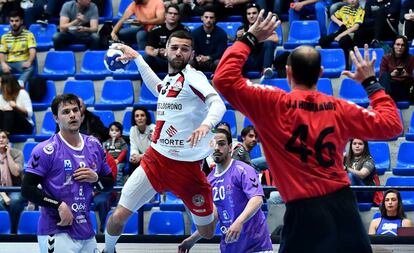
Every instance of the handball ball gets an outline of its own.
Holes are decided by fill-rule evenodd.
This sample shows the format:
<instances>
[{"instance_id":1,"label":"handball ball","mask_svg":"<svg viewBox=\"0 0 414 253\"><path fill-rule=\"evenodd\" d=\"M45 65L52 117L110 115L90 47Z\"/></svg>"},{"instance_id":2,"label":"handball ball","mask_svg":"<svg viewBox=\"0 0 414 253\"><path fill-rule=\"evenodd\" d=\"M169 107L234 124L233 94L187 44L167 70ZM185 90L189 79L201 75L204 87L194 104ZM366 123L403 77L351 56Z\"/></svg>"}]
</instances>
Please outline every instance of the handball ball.
<instances>
[{"instance_id":1,"label":"handball ball","mask_svg":"<svg viewBox=\"0 0 414 253\"><path fill-rule=\"evenodd\" d=\"M123 52L121 50L115 49L111 49L111 48L107 50L107 51L104 58L104 64L109 71L119 73L123 72L127 69L129 62L130 61L124 60L121 61L115 60L119 57L123 55Z\"/></svg>"}]
</instances>

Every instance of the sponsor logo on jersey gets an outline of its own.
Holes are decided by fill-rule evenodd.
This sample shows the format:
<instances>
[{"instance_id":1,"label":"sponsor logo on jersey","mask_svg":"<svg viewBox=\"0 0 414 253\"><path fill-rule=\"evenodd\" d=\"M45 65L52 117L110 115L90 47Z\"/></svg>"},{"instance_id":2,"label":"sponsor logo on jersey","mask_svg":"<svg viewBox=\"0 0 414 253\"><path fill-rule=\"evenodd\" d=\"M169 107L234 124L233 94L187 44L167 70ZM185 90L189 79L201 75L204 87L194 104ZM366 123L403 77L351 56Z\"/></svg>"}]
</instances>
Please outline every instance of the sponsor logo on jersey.
<instances>
[{"instance_id":1,"label":"sponsor logo on jersey","mask_svg":"<svg viewBox=\"0 0 414 253\"><path fill-rule=\"evenodd\" d=\"M178 130L171 125L166 131L167 134L171 137L173 137L176 133L177 135Z\"/></svg>"},{"instance_id":2,"label":"sponsor logo on jersey","mask_svg":"<svg viewBox=\"0 0 414 253\"><path fill-rule=\"evenodd\" d=\"M71 209L75 212L85 212L86 210L86 204L84 203L74 203L71 205Z\"/></svg>"},{"instance_id":3,"label":"sponsor logo on jersey","mask_svg":"<svg viewBox=\"0 0 414 253\"><path fill-rule=\"evenodd\" d=\"M64 160L64 170L67 171L71 171L72 169L72 165L70 160Z\"/></svg>"},{"instance_id":4,"label":"sponsor logo on jersey","mask_svg":"<svg viewBox=\"0 0 414 253\"><path fill-rule=\"evenodd\" d=\"M47 154L49 155L53 153L54 151L54 142L53 142L51 143L50 143L43 147L43 151Z\"/></svg>"},{"instance_id":5,"label":"sponsor logo on jersey","mask_svg":"<svg viewBox=\"0 0 414 253\"><path fill-rule=\"evenodd\" d=\"M181 74L180 76L174 84L169 85L169 89L166 97L177 97L183 88L184 76Z\"/></svg>"},{"instance_id":6,"label":"sponsor logo on jersey","mask_svg":"<svg viewBox=\"0 0 414 253\"><path fill-rule=\"evenodd\" d=\"M197 194L192 197L192 202L195 206L200 207L205 203L205 201L204 197L200 194Z\"/></svg>"}]
</instances>

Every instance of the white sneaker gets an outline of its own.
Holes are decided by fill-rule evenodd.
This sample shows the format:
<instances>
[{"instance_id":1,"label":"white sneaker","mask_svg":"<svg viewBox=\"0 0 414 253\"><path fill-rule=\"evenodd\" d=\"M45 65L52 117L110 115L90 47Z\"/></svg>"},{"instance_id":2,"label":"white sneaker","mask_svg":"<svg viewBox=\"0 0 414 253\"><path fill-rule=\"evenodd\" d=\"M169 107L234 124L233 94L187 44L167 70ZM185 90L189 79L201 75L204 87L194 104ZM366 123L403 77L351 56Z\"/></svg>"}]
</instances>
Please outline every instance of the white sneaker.
<instances>
[{"instance_id":1,"label":"white sneaker","mask_svg":"<svg viewBox=\"0 0 414 253\"><path fill-rule=\"evenodd\" d=\"M23 0L22 2L21 0L20 6L22 9L26 9L34 7L33 6L33 2L29 0Z\"/></svg>"}]
</instances>

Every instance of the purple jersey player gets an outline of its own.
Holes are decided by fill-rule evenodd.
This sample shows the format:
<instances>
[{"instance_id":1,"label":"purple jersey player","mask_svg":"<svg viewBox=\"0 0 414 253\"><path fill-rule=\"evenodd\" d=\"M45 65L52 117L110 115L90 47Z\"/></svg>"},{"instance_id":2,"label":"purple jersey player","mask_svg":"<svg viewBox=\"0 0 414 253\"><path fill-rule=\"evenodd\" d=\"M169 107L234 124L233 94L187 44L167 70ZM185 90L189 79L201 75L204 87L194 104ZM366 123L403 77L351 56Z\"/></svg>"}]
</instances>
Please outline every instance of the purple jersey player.
<instances>
[{"instance_id":1,"label":"purple jersey player","mask_svg":"<svg viewBox=\"0 0 414 253\"><path fill-rule=\"evenodd\" d=\"M97 247L92 226L89 215L89 208L92 200L94 185L99 190L111 190L114 183L110 169L107 165L105 155L100 143L96 138L80 134L79 129L81 122L79 99L74 94L64 94L56 97L52 103L52 110L55 120L59 126L60 131L49 139L37 145L32 152L22 185L22 195L31 201L42 206L38 229L38 240L41 253L57 252L61 253L72 252L80 253L87 252L95 252ZM38 183L42 186L41 190L37 188Z\"/></svg>"},{"instance_id":2,"label":"purple jersey player","mask_svg":"<svg viewBox=\"0 0 414 253\"><path fill-rule=\"evenodd\" d=\"M219 221L220 229L223 235L221 240L220 249L222 253L258 253L273 252L270 236L264 214L261 210L261 206L263 202L262 198L264 194L257 175L252 167L240 161L233 160L230 154L231 150L231 135L225 129L217 129L215 137L215 147L213 156L216 166L209 175L208 178L213 190L213 199L215 207L215 218ZM189 252L190 249L201 237L197 231L179 245L179 253Z\"/></svg>"}]
</instances>

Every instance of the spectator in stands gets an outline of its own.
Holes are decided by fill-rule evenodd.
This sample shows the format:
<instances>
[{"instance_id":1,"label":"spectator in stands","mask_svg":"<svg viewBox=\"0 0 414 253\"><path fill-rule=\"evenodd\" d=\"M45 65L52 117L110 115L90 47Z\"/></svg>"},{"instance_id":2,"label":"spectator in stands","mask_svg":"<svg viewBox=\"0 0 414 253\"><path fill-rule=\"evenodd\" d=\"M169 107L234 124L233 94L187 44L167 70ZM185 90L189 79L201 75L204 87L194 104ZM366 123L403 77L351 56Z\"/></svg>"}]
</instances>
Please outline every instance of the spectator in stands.
<instances>
[{"instance_id":1,"label":"spectator in stands","mask_svg":"<svg viewBox=\"0 0 414 253\"><path fill-rule=\"evenodd\" d=\"M135 107L132 112L131 120L130 137L130 170L129 174L132 173L134 169L138 167L143 156L147 149L150 145L153 131L154 131L155 125L152 123L150 114L145 107Z\"/></svg>"},{"instance_id":2,"label":"spectator in stands","mask_svg":"<svg viewBox=\"0 0 414 253\"><path fill-rule=\"evenodd\" d=\"M216 15L214 9L206 9L201 17L203 25L197 28L192 31L192 35L194 39L194 45L195 57L191 64L195 68L201 71L205 71L214 72L222 55L227 47L227 35L225 31L221 28L216 25Z\"/></svg>"},{"instance_id":3,"label":"spectator in stands","mask_svg":"<svg viewBox=\"0 0 414 253\"><path fill-rule=\"evenodd\" d=\"M116 201L118 194L115 192L104 192L94 191L93 203L95 204L95 209L98 213L99 219L100 220L99 227L99 232L103 233L104 231L106 219L107 215L110 210L111 206L114 201ZM112 174L114 182L116 182L117 178L117 165L114 158L106 151L106 161L112 172Z\"/></svg>"},{"instance_id":4,"label":"spectator in stands","mask_svg":"<svg viewBox=\"0 0 414 253\"><path fill-rule=\"evenodd\" d=\"M55 50L64 50L70 44L86 44L89 50L98 50L100 46L99 36L97 32L98 28L99 15L97 6L89 0L78 0L74 1L70 1L63 4L60 14L59 26L60 32L57 32L53 37L54 46Z\"/></svg>"},{"instance_id":5,"label":"spectator in stands","mask_svg":"<svg viewBox=\"0 0 414 253\"><path fill-rule=\"evenodd\" d=\"M138 50L144 50L147 42L147 33L156 25L162 24L164 21L165 12L165 8L162 0L134 0L127 8L121 18L116 24L113 29L111 36L114 41L118 41L120 40L123 42L133 44L138 43ZM125 27L121 29L124 23L128 23L131 25L129 27ZM134 19L128 20L132 15L136 15Z\"/></svg>"},{"instance_id":6,"label":"spectator in stands","mask_svg":"<svg viewBox=\"0 0 414 253\"><path fill-rule=\"evenodd\" d=\"M13 186L21 186L21 182L23 171L23 153L19 150L11 147L8 138L9 132L0 129L0 172L1 184L0 186L4 186L8 187ZM16 233L18 225L20 214L23 210L23 205L24 199L23 199L20 191L16 192L0 192L0 210L8 210L10 214L11 218L11 233Z\"/></svg>"},{"instance_id":7,"label":"spectator in stands","mask_svg":"<svg viewBox=\"0 0 414 253\"><path fill-rule=\"evenodd\" d=\"M242 161L250 165L251 165L250 151L257 145L257 133L254 127L250 125L242 129L241 133L242 143L237 143L239 144L235 145L232 153L232 157L233 159Z\"/></svg>"},{"instance_id":8,"label":"spectator in stands","mask_svg":"<svg viewBox=\"0 0 414 253\"><path fill-rule=\"evenodd\" d=\"M386 90L395 101L412 101L413 97L412 90L414 83L413 70L414 72L414 56L409 54L409 47L407 39L405 36L397 36L392 49L391 53L384 56L381 61L380 70L380 82Z\"/></svg>"},{"instance_id":9,"label":"spectator in stands","mask_svg":"<svg viewBox=\"0 0 414 253\"><path fill-rule=\"evenodd\" d=\"M358 139L351 139L350 141L348 153L345 157L345 168L348 173L348 176L352 185L363 186L376 186L374 179L376 174L375 163L370 153L367 141ZM372 203L374 194L373 192L357 192L356 194L358 202Z\"/></svg>"},{"instance_id":10,"label":"spectator in stands","mask_svg":"<svg viewBox=\"0 0 414 253\"><path fill-rule=\"evenodd\" d=\"M120 186L124 186L124 174L125 162L128 150L127 144L122 136L123 127L121 123L114 121L109 126L109 138L102 144L106 152L114 158L117 166L117 172L116 185Z\"/></svg>"},{"instance_id":11,"label":"spectator in stands","mask_svg":"<svg viewBox=\"0 0 414 253\"><path fill-rule=\"evenodd\" d=\"M302 15L316 14L316 18L319 24L321 36L325 36L327 33L326 23L327 17L327 13L326 8L331 4L331 0L300 0L291 3L289 11L289 23L300 19Z\"/></svg>"},{"instance_id":12,"label":"spectator in stands","mask_svg":"<svg viewBox=\"0 0 414 253\"><path fill-rule=\"evenodd\" d=\"M1 66L0 73L9 73L20 74L19 80L21 80L23 86L34 73L34 66L36 55L36 42L33 33L24 28L23 21L23 15L21 11L12 11L9 15L9 22L11 27L10 31L2 35L0 49L0 58Z\"/></svg>"},{"instance_id":13,"label":"spectator in stands","mask_svg":"<svg viewBox=\"0 0 414 253\"><path fill-rule=\"evenodd\" d=\"M255 70L261 71L264 78L271 78L273 75L272 65L274 53L279 39L275 31L269 38L259 44L251 53L244 67L244 72ZM240 39L248 30L251 25L253 25L257 18L260 10L260 6L255 3L251 3L246 6L245 24L239 27L236 35L237 39Z\"/></svg>"},{"instance_id":14,"label":"spectator in stands","mask_svg":"<svg viewBox=\"0 0 414 253\"><path fill-rule=\"evenodd\" d=\"M322 48L329 48L331 43L334 41L337 41L342 49L343 49L346 61L346 69L350 69L351 65L349 61L349 52L354 46L353 40L354 34L359 28L363 21L365 12L363 8L359 4L359 0L347 0L348 5L342 7L331 16L331 20L339 26L339 30L334 33L321 37L319 43Z\"/></svg>"},{"instance_id":15,"label":"spectator in stands","mask_svg":"<svg viewBox=\"0 0 414 253\"><path fill-rule=\"evenodd\" d=\"M108 128L106 128L100 118L88 110L87 110L84 102L82 98L78 97L79 101L80 101L81 119L82 120L80 128L80 133L88 135L92 135L98 139L101 143L105 140L107 139L108 133ZM56 127L56 133L58 133L60 129L58 125Z\"/></svg>"},{"instance_id":16,"label":"spectator in stands","mask_svg":"<svg viewBox=\"0 0 414 253\"><path fill-rule=\"evenodd\" d=\"M406 0L402 5L401 15L400 17L400 21L403 25L403 32L402 34L406 36L408 40L413 40L414 38L414 1L412 1ZM414 46L414 44L411 45Z\"/></svg>"},{"instance_id":17,"label":"spectator in stands","mask_svg":"<svg viewBox=\"0 0 414 253\"><path fill-rule=\"evenodd\" d=\"M379 207L380 211L380 217L372 220L369 228L368 235L378 235L397 236L397 229L400 227L412 227L412 223L411 220L407 219L404 210L400 193L394 189L390 189L385 192L382 203Z\"/></svg>"},{"instance_id":18,"label":"spectator in stands","mask_svg":"<svg viewBox=\"0 0 414 253\"><path fill-rule=\"evenodd\" d=\"M153 70L157 72L168 72L168 64L165 52L166 47L166 43L170 35L174 32L178 30L182 30L186 29L180 22L180 13L178 5L174 4L170 4L166 9L165 18L165 23L161 25L155 26L148 34L148 41L145 47L145 52L144 59Z\"/></svg>"},{"instance_id":19,"label":"spectator in stands","mask_svg":"<svg viewBox=\"0 0 414 253\"><path fill-rule=\"evenodd\" d=\"M383 46L383 41L388 40L394 40L398 34L398 25L400 16L401 6L401 0L367 0L365 7L365 13L364 20L360 28L355 34L354 40L358 47L363 47L364 43L369 43L371 47L379 47Z\"/></svg>"},{"instance_id":20,"label":"spectator in stands","mask_svg":"<svg viewBox=\"0 0 414 253\"><path fill-rule=\"evenodd\" d=\"M32 105L30 97L28 93L25 89L21 89L16 77L11 74L3 74L1 78L1 85L0 106L0 129L4 130L12 134L31 134L33 130L34 123L32 119L33 112Z\"/></svg>"}]
</instances>

